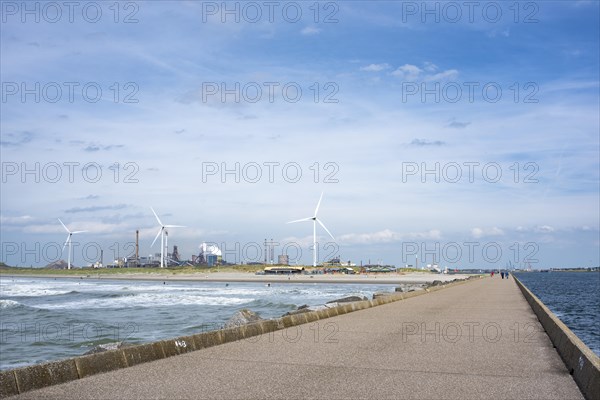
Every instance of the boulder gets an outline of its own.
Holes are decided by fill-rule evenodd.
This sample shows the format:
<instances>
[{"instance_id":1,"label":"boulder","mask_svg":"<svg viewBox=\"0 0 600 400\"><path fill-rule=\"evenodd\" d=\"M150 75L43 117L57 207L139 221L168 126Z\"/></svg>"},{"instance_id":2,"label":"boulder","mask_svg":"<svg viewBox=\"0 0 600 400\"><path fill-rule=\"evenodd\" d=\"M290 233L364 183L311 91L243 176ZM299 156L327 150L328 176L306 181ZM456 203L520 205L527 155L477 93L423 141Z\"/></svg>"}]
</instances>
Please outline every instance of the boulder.
<instances>
[{"instance_id":1,"label":"boulder","mask_svg":"<svg viewBox=\"0 0 600 400\"><path fill-rule=\"evenodd\" d=\"M234 314L229 320L225 323L224 328L230 328L252 323L257 322L263 320L259 315L247 309L242 309Z\"/></svg>"},{"instance_id":2,"label":"boulder","mask_svg":"<svg viewBox=\"0 0 600 400\"><path fill-rule=\"evenodd\" d=\"M306 309L303 309L299 310L294 310L287 312L286 313L282 315L282 317L294 315L310 312L312 310Z\"/></svg>"},{"instance_id":3,"label":"boulder","mask_svg":"<svg viewBox=\"0 0 600 400\"><path fill-rule=\"evenodd\" d=\"M351 302L362 301L367 300L367 298L363 296L350 296L346 297L335 300L330 301L325 304L338 303L344 303Z\"/></svg>"},{"instance_id":4,"label":"boulder","mask_svg":"<svg viewBox=\"0 0 600 400\"><path fill-rule=\"evenodd\" d=\"M444 284L442 281L438 280L434 280L433 282L426 284L425 288L426 287L431 287L440 286Z\"/></svg>"},{"instance_id":5,"label":"boulder","mask_svg":"<svg viewBox=\"0 0 600 400\"><path fill-rule=\"evenodd\" d=\"M377 298L389 296L393 295L395 293L389 292L375 292L373 295L373 300L377 299Z\"/></svg>"},{"instance_id":6,"label":"boulder","mask_svg":"<svg viewBox=\"0 0 600 400\"><path fill-rule=\"evenodd\" d=\"M290 311L284 314L283 316L286 316L300 314L310 312L314 310L307 305L303 305L301 306L300 306L295 310Z\"/></svg>"},{"instance_id":7,"label":"boulder","mask_svg":"<svg viewBox=\"0 0 600 400\"><path fill-rule=\"evenodd\" d=\"M401 287L396 287L395 290L395 292L404 292L403 288Z\"/></svg>"}]
</instances>

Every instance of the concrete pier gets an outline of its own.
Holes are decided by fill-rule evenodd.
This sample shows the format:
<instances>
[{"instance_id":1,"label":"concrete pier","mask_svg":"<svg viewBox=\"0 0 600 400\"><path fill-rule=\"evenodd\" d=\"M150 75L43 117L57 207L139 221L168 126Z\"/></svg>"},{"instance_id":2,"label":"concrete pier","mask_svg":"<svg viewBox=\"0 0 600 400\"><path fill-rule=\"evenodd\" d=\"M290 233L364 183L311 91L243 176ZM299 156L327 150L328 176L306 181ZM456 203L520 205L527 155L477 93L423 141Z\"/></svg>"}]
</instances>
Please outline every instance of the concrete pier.
<instances>
[{"instance_id":1,"label":"concrete pier","mask_svg":"<svg viewBox=\"0 0 600 400\"><path fill-rule=\"evenodd\" d=\"M249 399L253 398L374 399L459 399L584 399L582 394L538 320L513 279L504 280L495 277L477 280L408 299L312 322L225 344L154 361L24 393L13 398L24 399L96 399L200 398Z\"/></svg>"}]
</instances>

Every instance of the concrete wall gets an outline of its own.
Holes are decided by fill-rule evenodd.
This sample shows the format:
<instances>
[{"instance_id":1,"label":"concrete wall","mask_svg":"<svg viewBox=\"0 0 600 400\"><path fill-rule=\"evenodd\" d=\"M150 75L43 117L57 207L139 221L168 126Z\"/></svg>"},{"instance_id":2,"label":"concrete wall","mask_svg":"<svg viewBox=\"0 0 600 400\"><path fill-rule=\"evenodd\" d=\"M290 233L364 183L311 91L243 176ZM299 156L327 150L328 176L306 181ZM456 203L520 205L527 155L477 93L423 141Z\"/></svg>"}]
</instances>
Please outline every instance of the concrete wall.
<instances>
[{"instance_id":1,"label":"concrete wall","mask_svg":"<svg viewBox=\"0 0 600 400\"><path fill-rule=\"evenodd\" d=\"M273 319L221 330L206 332L194 335L134 346L58 361L34 365L27 367L4 371L0 371L0 398L6 397L29 391L86 377L95 374L110 371L206 348L255 336L298 325L377 306L422 295L445 288L466 283L468 279L444 284L423 290L405 293L399 292L391 292L387 295L378 295L376 299L343 304L334 307Z\"/></svg>"},{"instance_id":2,"label":"concrete wall","mask_svg":"<svg viewBox=\"0 0 600 400\"><path fill-rule=\"evenodd\" d=\"M563 323L528 289L515 277L515 281L545 330L569 371L586 399L592 399L596 400L600 399L600 358L590 349Z\"/></svg>"}]
</instances>

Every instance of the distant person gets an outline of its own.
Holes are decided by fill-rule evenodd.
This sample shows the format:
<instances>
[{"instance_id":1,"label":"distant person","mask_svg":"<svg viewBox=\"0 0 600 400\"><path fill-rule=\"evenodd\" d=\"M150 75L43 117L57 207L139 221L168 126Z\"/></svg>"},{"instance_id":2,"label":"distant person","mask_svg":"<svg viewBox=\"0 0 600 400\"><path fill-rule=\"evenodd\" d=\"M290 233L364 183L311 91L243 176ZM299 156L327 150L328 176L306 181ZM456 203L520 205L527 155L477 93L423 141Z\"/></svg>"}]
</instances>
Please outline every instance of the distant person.
<instances>
[{"instance_id":1,"label":"distant person","mask_svg":"<svg viewBox=\"0 0 600 400\"><path fill-rule=\"evenodd\" d=\"M504 279L504 272L502 271L500 272L501 276L501 279Z\"/></svg>"}]
</instances>

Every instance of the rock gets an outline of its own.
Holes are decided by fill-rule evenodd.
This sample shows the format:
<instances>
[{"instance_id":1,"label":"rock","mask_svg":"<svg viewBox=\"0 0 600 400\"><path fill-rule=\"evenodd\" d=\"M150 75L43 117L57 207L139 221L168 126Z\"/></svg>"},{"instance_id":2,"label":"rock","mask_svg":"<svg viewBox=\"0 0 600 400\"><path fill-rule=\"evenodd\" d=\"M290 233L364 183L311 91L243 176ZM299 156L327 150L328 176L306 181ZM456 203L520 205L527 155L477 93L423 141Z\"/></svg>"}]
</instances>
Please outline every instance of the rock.
<instances>
[{"instance_id":1,"label":"rock","mask_svg":"<svg viewBox=\"0 0 600 400\"><path fill-rule=\"evenodd\" d=\"M373 300L377 299L377 298L389 296L393 295L393 293L391 292L375 292L373 295Z\"/></svg>"},{"instance_id":2,"label":"rock","mask_svg":"<svg viewBox=\"0 0 600 400\"><path fill-rule=\"evenodd\" d=\"M293 310L288 312L281 316L286 316L299 314L308 312L313 311L310 307L309 305L305 304L300 306L295 310Z\"/></svg>"},{"instance_id":3,"label":"rock","mask_svg":"<svg viewBox=\"0 0 600 400\"><path fill-rule=\"evenodd\" d=\"M119 349L125 347L129 347L130 345L125 343L121 341L122 342L113 342L104 344L100 344L95 346L90 350L84 353L83 355L95 354L107 351Z\"/></svg>"},{"instance_id":4,"label":"rock","mask_svg":"<svg viewBox=\"0 0 600 400\"><path fill-rule=\"evenodd\" d=\"M395 292L403 292L405 291L401 288L403 287L396 287L395 290Z\"/></svg>"},{"instance_id":5,"label":"rock","mask_svg":"<svg viewBox=\"0 0 600 400\"><path fill-rule=\"evenodd\" d=\"M286 313L282 316L287 316L299 314L305 313L313 311L309 308L303 308L301 309L293 310Z\"/></svg>"},{"instance_id":6,"label":"rock","mask_svg":"<svg viewBox=\"0 0 600 400\"><path fill-rule=\"evenodd\" d=\"M331 301L330 301L325 304L338 303L342 303L351 302L362 301L367 300L367 298L363 296L350 296L346 297Z\"/></svg>"},{"instance_id":7,"label":"rock","mask_svg":"<svg viewBox=\"0 0 600 400\"><path fill-rule=\"evenodd\" d=\"M431 287L440 286L444 284L442 281L438 280L434 280L434 281L426 285L426 287Z\"/></svg>"},{"instance_id":8,"label":"rock","mask_svg":"<svg viewBox=\"0 0 600 400\"><path fill-rule=\"evenodd\" d=\"M234 314L229 320L225 323L224 328L230 328L255 322L263 320L259 315L247 309L242 309Z\"/></svg>"}]
</instances>

